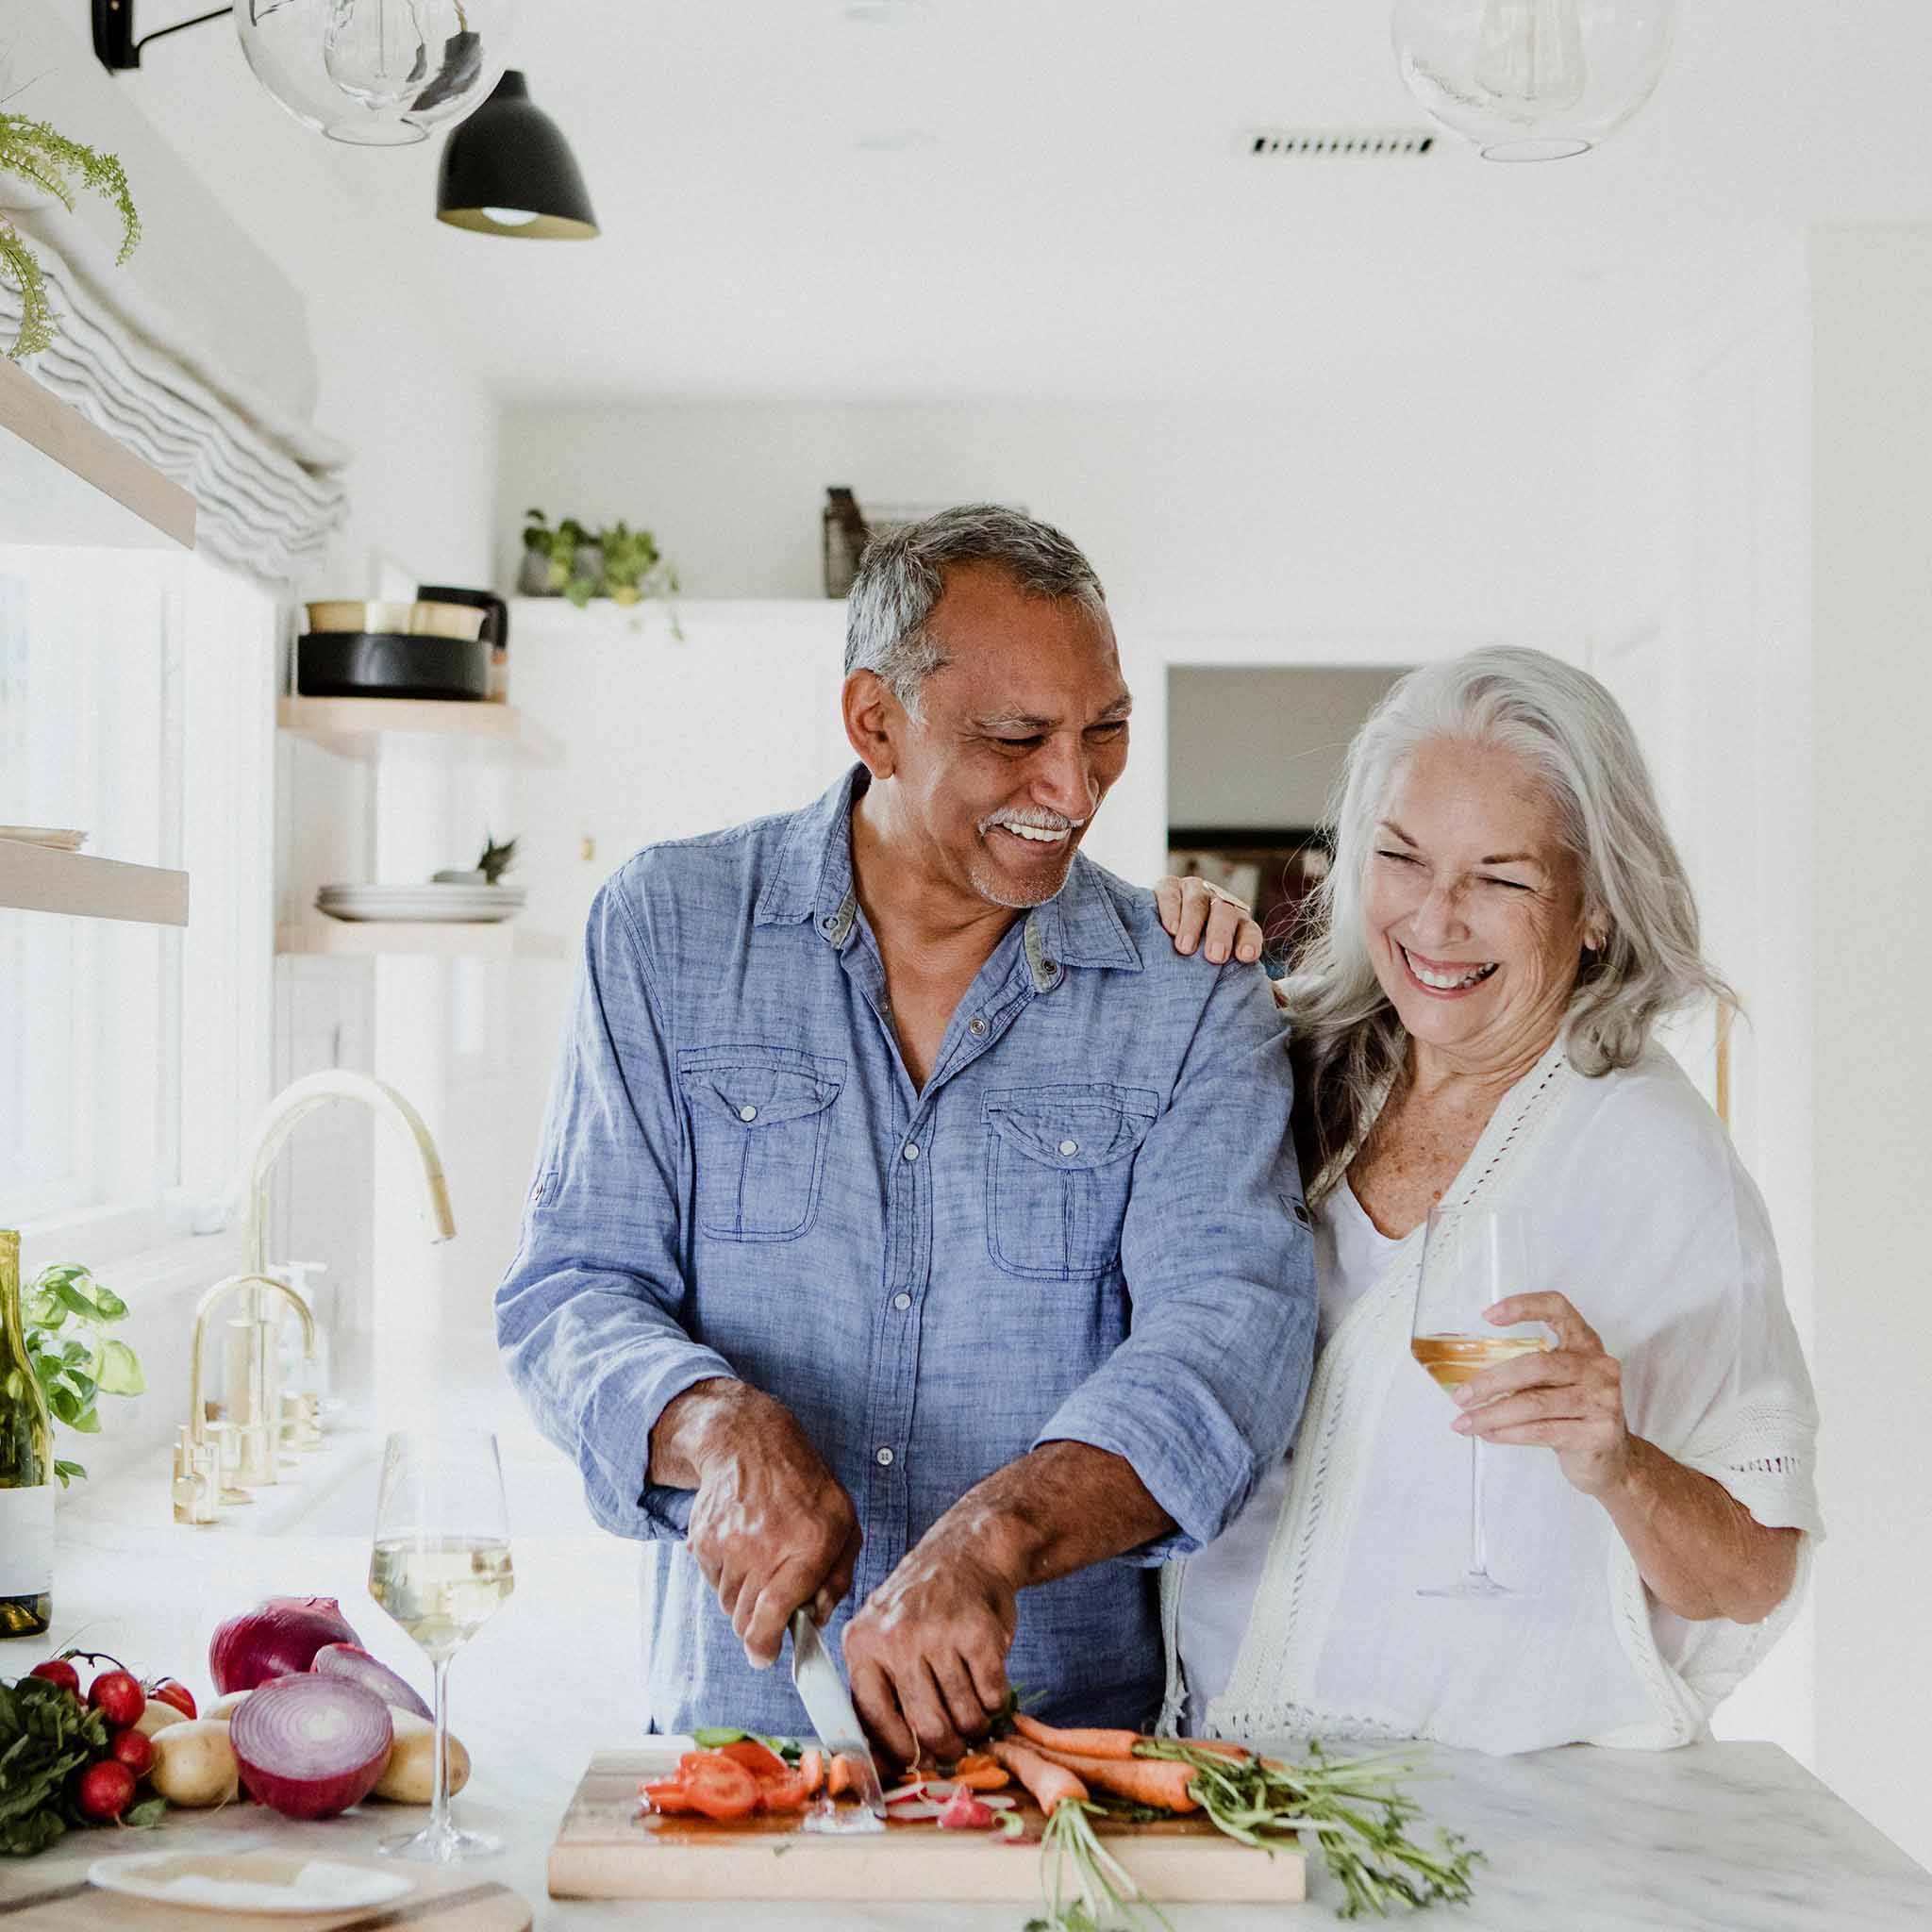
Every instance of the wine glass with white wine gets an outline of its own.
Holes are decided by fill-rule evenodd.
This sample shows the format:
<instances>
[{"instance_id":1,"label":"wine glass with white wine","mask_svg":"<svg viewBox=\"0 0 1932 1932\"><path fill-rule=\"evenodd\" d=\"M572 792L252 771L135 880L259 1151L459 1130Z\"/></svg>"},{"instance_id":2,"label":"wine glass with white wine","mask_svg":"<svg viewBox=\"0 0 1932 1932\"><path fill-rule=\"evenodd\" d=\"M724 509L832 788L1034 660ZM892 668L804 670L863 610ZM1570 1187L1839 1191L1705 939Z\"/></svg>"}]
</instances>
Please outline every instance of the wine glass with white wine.
<instances>
[{"instance_id":1,"label":"wine glass with white wine","mask_svg":"<svg viewBox=\"0 0 1932 1932\"><path fill-rule=\"evenodd\" d=\"M1493 1209L1437 1207L1428 1213L1412 1329L1411 1356L1445 1391L1451 1391L1502 1362L1548 1346L1543 1329L1535 1322L1497 1326L1484 1320L1483 1310L1505 1297L1527 1291L1529 1282L1521 1221ZM1483 1442L1471 1435L1470 1561L1466 1574L1455 1583L1418 1591L1424 1596L1491 1598L1517 1593L1489 1574L1482 1499Z\"/></svg>"},{"instance_id":2,"label":"wine glass with white wine","mask_svg":"<svg viewBox=\"0 0 1932 1932\"><path fill-rule=\"evenodd\" d=\"M442 1864L500 1851L499 1837L457 1829L449 1815L446 1677L451 1657L499 1608L514 1589L500 1459L493 1434L467 1431L438 1434L398 1431L387 1438L368 1586L374 1598L429 1657L434 1672L433 1801L429 1824L421 1831L384 1839L378 1849L384 1853Z\"/></svg>"}]
</instances>

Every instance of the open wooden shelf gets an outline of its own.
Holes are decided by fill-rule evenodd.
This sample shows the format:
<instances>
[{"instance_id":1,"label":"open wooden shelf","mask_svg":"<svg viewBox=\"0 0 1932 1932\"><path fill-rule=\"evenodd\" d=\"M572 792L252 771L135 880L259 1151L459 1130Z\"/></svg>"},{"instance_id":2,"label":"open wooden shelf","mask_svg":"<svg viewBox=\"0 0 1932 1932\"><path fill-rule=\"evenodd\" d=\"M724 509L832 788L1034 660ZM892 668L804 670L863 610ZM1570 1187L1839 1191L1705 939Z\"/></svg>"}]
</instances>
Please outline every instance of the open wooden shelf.
<instances>
[{"instance_id":1,"label":"open wooden shelf","mask_svg":"<svg viewBox=\"0 0 1932 1932\"><path fill-rule=\"evenodd\" d=\"M193 496L69 405L60 402L18 364L0 357L0 541L26 544L66 544L100 547L193 547L196 509Z\"/></svg>"},{"instance_id":2,"label":"open wooden shelf","mask_svg":"<svg viewBox=\"0 0 1932 1932\"><path fill-rule=\"evenodd\" d=\"M283 956L339 957L422 956L443 957L476 956L504 958L563 958L566 949L561 937L521 929L512 920L491 923L344 922L319 919L277 926L276 953Z\"/></svg>"},{"instance_id":3,"label":"open wooden shelf","mask_svg":"<svg viewBox=\"0 0 1932 1932\"><path fill-rule=\"evenodd\" d=\"M369 760L377 757L383 738L395 734L429 735L474 746L491 756L541 760L554 755L555 746L511 706L495 702L364 697L327 698L292 696L277 700L278 727L341 756Z\"/></svg>"},{"instance_id":4,"label":"open wooden shelf","mask_svg":"<svg viewBox=\"0 0 1932 1932\"><path fill-rule=\"evenodd\" d=\"M189 916L189 875L184 872L144 866L0 839L0 908L151 924L186 926Z\"/></svg>"}]
</instances>

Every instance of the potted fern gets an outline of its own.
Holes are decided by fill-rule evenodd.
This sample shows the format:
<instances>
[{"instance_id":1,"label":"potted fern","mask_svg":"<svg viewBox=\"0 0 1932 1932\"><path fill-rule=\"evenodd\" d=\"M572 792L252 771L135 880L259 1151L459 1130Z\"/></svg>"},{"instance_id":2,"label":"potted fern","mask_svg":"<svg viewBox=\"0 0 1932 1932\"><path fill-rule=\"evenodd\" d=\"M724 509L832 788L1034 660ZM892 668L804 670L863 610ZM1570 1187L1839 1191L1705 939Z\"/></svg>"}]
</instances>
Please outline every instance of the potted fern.
<instances>
[{"instance_id":1,"label":"potted fern","mask_svg":"<svg viewBox=\"0 0 1932 1932\"><path fill-rule=\"evenodd\" d=\"M76 182L112 202L121 214L123 235L116 263L125 263L141 239L141 225L120 159L63 135L45 123L15 114L0 113L0 171L10 173L57 198L71 212L75 208ZM21 313L14 342L5 353L17 361L51 346L57 321L39 259L5 212L0 210L0 278L12 286L20 300Z\"/></svg>"}]
</instances>

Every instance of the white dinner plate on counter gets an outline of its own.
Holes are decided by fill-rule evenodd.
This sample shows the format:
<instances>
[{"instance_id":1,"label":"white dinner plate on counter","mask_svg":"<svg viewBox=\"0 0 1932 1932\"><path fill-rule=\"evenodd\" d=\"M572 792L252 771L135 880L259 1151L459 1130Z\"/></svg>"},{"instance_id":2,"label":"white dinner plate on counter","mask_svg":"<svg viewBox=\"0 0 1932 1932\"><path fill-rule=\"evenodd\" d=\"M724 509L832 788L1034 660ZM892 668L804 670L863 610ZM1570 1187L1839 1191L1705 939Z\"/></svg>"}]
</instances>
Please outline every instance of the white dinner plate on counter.
<instances>
[{"instance_id":1,"label":"white dinner plate on counter","mask_svg":"<svg viewBox=\"0 0 1932 1932\"><path fill-rule=\"evenodd\" d=\"M89 1881L98 1888L192 1912L222 1911L312 1916L393 1903L415 1889L411 1876L323 1857L262 1852L225 1853L157 1852L95 1860L88 1869ZM156 1925L193 1922L156 1919Z\"/></svg>"}]
</instances>

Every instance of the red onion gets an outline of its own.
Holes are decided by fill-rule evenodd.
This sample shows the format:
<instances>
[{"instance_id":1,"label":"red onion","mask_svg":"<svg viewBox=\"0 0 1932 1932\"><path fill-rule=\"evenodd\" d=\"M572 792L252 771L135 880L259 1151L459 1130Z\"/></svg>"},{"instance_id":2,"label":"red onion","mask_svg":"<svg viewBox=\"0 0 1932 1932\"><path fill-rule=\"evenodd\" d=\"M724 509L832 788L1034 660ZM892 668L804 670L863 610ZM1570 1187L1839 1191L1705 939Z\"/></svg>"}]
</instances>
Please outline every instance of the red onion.
<instances>
[{"instance_id":1,"label":"red onion","mask_svg":"<svg viewBox=\"0 0 1932 1932\"><path fill-rule=\"evenodd\" d=\"M307 1672L317 1652L327 1644L358 1641L334 1599L323 1597L272 1597L217 1627L209 1645L209 1670L218 1695L253 1689L278 1676Z\"/></svg>"},{"instance_id":2,"label":"red onion","mask_svg":"<svg viewBox=\"0 0 1932 1932\"><path fill-rule=\"evenodd\" d=\"M433 1722L432 1709L408 1682L361 1648L352 1643L330 1643L318 1650L309 1667L311 1672L339 1677L360 1685L374 1692L388 1705Z\"/></svg>"},{"instance_id":3,"label":"red onion","mask_svg":"<svg viewBox=\"0 0 1932 1932\"><path fill-rule=\"evenodd\" d=\"M258 1688L230 1719L229 1734L242 1786L260 1802L288 1816L307 1820L331 1817L362 1800L384 1774L394 1733L388 1706L369 1689L328 1675L306 1674L281 1677Z\"/></svg>"}]
</instances>

